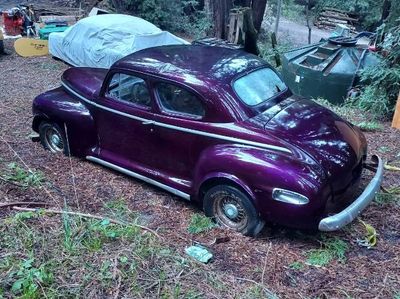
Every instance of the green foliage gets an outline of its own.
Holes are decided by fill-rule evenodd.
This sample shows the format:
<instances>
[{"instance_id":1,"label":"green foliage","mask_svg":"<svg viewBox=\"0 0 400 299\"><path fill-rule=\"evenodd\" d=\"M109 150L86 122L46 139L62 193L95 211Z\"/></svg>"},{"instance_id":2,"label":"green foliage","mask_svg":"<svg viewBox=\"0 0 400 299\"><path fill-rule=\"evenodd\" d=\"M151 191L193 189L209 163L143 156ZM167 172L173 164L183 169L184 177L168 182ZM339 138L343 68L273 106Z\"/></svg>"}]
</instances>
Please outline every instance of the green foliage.
<instances>
[{"instance_id":1,"label":"green foliage","mask_svg":"<svg viewBox=\"0 0 400 299\"><path fill-rule=\"evenodd\" d=\"M112 1L113 5L116 10L124 10L140 17L154 24L163 29L175 32L181 32L189 34L197 38L204 36L207 31L211 28L211 21L204 10L200 9L198 1L194 0L185 0L181 1L177 0L124 0L122 1Z\"/></svg>"},{"instance_id":2,"label":"green foliage","mask_svg":"<svg viewBox=\"0 0 400 299\"><path fill-rule=\"evenodd\" d=\"M350 121L355 118L357 113L351 105L347 103L340 105L335 105L331 103L327 100L323 98L312 99L315 101L315 102L327 108L343 118L349 121Z\"/></svg>"},{"instance_id":3,"label":"green foliage","mask_svg":"<svg viewBox=\"0 0 400 299\"><path fill-rule=\"evenodd\" d=\"M372 132L381 131L384 129L382 125L379 123L375 121L364 121L357 124L357 126L363 131L368 131Z\"/></svg>"},{"instance_id":4,"label":"green foliage","mask_svg":"<svg viewBox=\"0 0 400 299\"><path fill-rule=\"evenodd\" d=\"M6 171L5 175L2 176L5 180L16 183L20 185L25 188L32 187L36 187L40 185L44 180L44 175L40 172L38 171L34 172L27 170L26 170L17 164L18 163L13 162L13 163L8 164L8 168Z\"/></svg>"},{"instance_id":5,"label":"green foliage","mask_svg":"<svg viewBox=\"0 0 400 299\"><path fill-rule=\"evenodd\" d=\"M290 269L296 270L300 270L304 269L304 264L302 262L298 261L291 263L289 266Z\"/></svg>"},{"instance_id":6,"label":"green foliage","mask_svg":"<svg viewBox=\"0 0 400 299\"><path fill-rule=\"evenodd\" d=\"M336 259L340 262L345 262L345 254L348 249L348 246L346 242L338 238L334 238L330 239L324 238L322 241L320 249L316 249L310 250L307 254L307 264L318 266L325 266L329 264L332 260Z\"/></svg>"},{"instance_id":7,"label":"green foliage","mask_svg":"<svg viewBox=\"0 0 400 299\"><path fill-rule=\"evenodd\" d=\"M208 231L215 227L215 223L209 218L205 216L198 214L194 214L191 219L188 229L189 233L196 234L203 232Z\"/></svg>"},{"instance_id":8,"label":"green foliage","mask_svg":"<svg viewBox=\"0 0 400 299\"><path fill-rule=\"evenodd\" d=\"M19 263L17 271L11 273L10 276L14 281L11 288L12 293L19 296L21 298L25 298L29 299L40 298L40 288L52 282L53 278L52 274L47 271L46 265L41 265L37 267L34 266L35 258L30 258Z\"/></svg>"},{"instance_id":9,"label":"green foliage","mask_svg":"<svg viewBox=\"0 0 400 299\"><path fill-rule=\"evenodd\" d=\"M361 109L369 112L377 118L388 118L393 113L400 87L400 26L396 26L388 31L385 41L382 45L389 53L378 66L364 69L361 74L361 80L366 86L364 87L360 96L355 98L352 102L353 105Z\"/></svg>"}]
</instances>

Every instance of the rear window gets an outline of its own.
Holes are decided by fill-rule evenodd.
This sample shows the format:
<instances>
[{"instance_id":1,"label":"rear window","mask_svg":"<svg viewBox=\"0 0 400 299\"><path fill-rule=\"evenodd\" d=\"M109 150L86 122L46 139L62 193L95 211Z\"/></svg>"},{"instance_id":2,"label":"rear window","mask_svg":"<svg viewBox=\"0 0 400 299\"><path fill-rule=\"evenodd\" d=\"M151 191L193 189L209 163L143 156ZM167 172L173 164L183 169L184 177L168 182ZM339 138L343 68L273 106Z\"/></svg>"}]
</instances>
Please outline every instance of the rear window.
<instances>
[{"instance_id":1,"label":"rear window","mask_svg":"<svg viewBox=\"0 0 400 299\"><path fill-rule=\"evenodd\" d=\"M254 106L266 101L267 100L287 89L287 87L285 84L273 70L269 68L262 68L245 75L236 80L233 84L233 88L241 100L247 105Z\"/></svg>"}]
</instances>

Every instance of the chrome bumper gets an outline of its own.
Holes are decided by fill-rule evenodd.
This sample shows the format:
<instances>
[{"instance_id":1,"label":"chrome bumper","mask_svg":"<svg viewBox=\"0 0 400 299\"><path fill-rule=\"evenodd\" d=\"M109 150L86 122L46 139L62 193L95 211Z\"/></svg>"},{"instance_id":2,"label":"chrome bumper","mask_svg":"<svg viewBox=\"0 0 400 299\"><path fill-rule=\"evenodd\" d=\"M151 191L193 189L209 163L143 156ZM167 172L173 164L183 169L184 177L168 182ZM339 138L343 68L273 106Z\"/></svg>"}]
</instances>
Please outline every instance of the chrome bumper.
<instances>
[{"instance_id":1,"label":"chrome bumper","mask_svg":"<svg viewBox=\"0 0 400 299\"><path fill-rule=\"evenodd\" d=\"M321 220L318 227L320 231L334 231L339 229L352 222L370 203L374 198L376 194L379 190L381 185L383 174L383 164L382 159L375 155L371 159L377 161L377 169L375 175L360 196L350 205L345 209L339 213L332 216L327 217Z\"/></svg>"}]
</instances>

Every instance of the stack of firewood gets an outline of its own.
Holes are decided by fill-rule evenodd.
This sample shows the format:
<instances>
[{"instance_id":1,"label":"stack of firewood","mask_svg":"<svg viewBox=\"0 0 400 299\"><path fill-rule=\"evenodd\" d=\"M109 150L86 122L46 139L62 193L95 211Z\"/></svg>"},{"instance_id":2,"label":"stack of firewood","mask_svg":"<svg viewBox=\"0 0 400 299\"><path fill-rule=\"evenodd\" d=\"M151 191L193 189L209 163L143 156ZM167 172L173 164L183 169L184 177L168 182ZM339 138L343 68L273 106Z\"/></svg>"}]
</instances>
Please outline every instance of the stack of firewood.
<instances>
[{"instance_id":1,"label":"stack of firewood","mask_svg":"<svg viewBox=\"0 0 400 299\"><path fill-rule=\"evenodd\" d=\"M321 12L317 18L314 23L318 28L328 29L332 29L339 25L344 25L349 27L352 32L356 31L356 26L359 22L359 18L357 15L344 11L333 8L324 8Z\"/></svg>"}]
</instances>

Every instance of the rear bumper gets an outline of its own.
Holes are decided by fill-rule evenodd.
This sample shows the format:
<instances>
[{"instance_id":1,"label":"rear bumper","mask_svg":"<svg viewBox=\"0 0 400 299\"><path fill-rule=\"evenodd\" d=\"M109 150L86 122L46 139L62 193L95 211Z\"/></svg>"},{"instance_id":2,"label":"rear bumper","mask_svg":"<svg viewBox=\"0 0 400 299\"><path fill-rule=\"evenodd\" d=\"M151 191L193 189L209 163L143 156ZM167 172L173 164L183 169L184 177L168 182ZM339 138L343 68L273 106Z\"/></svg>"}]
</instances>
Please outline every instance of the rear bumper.
<instances>
[{"instance_id":1,"label":"rear bumper","mask_svg":"<svg viewBox=\"0 0 400 299\"><path fill-rule=\"evenodd\" d=\"M373 200L381 185L383 174L383 164L382 159L375 155L371 158L377 162L377 169L375 174L373 178L367 186L359 197L350 205L345 209L339 213L332 216L327 217L321 220L318 227L320 231L334 231L339 229L352 222L371 202Z\"/></svg>"}]
</instances>

